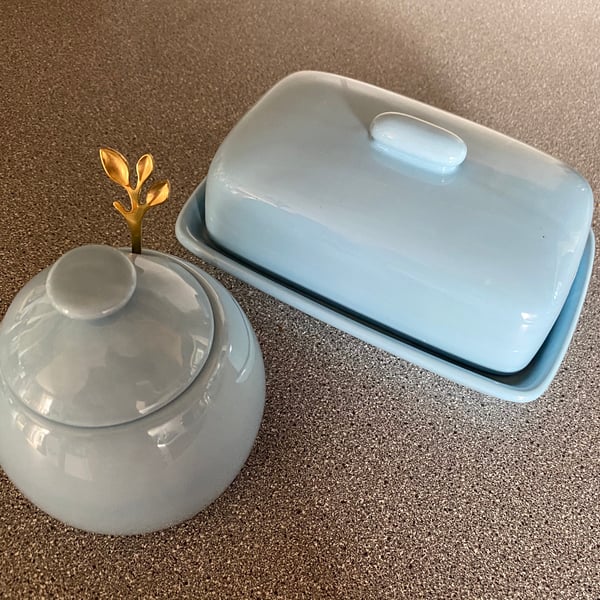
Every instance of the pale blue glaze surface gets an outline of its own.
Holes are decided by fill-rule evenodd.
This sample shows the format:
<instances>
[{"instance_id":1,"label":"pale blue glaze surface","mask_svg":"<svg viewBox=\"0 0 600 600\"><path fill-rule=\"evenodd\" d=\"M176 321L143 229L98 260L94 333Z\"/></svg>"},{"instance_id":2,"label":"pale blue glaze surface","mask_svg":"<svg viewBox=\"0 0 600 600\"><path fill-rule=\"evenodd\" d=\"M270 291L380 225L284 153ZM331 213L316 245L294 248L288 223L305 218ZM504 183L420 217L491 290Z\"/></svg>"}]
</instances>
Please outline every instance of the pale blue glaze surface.
<instances>
[{"instance_id":1,"label":"pale blue glaze surface","mask_svg":"<svg viewBox=\"0 0 600 600\"><path fill-rule=\"evenodd\" d=\"M210 276L180 260L146 250L141 256L184 271L197 282L209 300L214 321L214 337L205 364L191 384L177 397L154 412L125 424L99 427L79 427L60 424L33 411L17 398L0 372L0 462L7 475L29 499L51 515L73 526L92 531L114 534L134 534L163 528L191 517L221 494L238 473L250 452L261 421L265 390L263 362L257 341L246 317L228 292ZM152 353L152 344L147 344L144 352Z\"/></svg>"},{"instance_id":2,"label":"pale blue glaze surface","mask_svg":"<svg viewBox=\"0 0 600 600\"><path fill-rule=\"evenodd\" d=\"M271 295L315 317L395 355L458 383L494 397L515 402L528 402L536 399L547 389L561 364L575 330L585 297L591 275L595 245L593 233L589 233L584 253L573 285L561 312L540 350L526 368L514 374L504 375L479 370L428 350L344 311L307 291L301 290L284 280L236 257L215 245L208 232L205 221L205 183L202 182L185 204L177 220L176 229L177 238L189 250L204 260L228 272Z\"/></svg>"},{"instance_id":3,"label":"pale blue glaze surface","mask_svg":"<svg viewBox=\"0 0 600 600\"><path fill-rule=\"evenodd\" d=\"M530 147L461 118L387 91L335 75L307 72L291 75L271 89L237 124L220 147L210 167L206 185L206 223L211 236L221 247L354 313L447 354L490 371L510 373L525 368L542 345L565 302L581 260L590 229L593 206L592 193L586 181L566 165ZM374 118L386 112L405 113L451 132L466 144L467 157L449 173L419 167L377 147L368 131Z\"/></svg>"}]
</instances>

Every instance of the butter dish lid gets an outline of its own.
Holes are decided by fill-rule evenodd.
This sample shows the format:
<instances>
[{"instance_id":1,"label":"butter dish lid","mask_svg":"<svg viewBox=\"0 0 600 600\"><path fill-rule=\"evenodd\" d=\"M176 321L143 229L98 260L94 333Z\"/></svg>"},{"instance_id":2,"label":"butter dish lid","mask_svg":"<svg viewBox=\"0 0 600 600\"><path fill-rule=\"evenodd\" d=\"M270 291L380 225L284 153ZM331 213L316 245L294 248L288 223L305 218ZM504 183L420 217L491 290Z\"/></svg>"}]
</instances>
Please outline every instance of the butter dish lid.
<instances>
[{"instance_id":1,"label":"butter dish lid","mask_svg":"<svg viewBox=\"0 0 600 600\"><path fill-rule=\"evenodd\" d=\"M206 225L211 239L228 252L353 314L477 368L502 373L514 373L526 367L542 345L562 309L578 269L590 231L594 199L587 181L567 165L537 150L477 124L403 96L340 76L314 72L303 72L289 76L271 88L231 131L211 163L206 183Z\"/></svg>"},{"instance_id":2,"label":"butter dish lid","mask_svg":"<svg viewBox=\"0 0 600 600\"><path fill-rule=\"evenodd\" d=\"M185 269L164 255L152 254L132 254L106 246L91 245L77 248L65 254L54 265L35 276L19 293L9 308L0 327L0 372L13 395L35 412L51 420L74 426L95 427L126 423L156 411L181 394L200 372L209 354L214 334L214 321L210 302L200 283Z\"/></svg>"}]
</instances>

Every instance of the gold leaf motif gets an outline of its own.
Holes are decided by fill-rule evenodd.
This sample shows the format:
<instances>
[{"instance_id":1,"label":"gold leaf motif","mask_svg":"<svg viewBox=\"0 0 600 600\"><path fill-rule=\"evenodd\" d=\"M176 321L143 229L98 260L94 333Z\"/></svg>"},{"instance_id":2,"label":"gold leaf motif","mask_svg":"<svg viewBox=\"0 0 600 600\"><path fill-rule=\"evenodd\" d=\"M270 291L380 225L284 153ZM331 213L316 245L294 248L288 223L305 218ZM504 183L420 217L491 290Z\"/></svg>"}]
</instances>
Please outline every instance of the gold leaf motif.
<instances>
[{"instance_id":1,"label":"gold leaf motif","mask_svg":"<svg viewBox=\"0 0 600 600\"><path fill-rule=\"evenodd\" d=\"M151 187L146 196L146 205L151 206L155 206L160 204L166 201L169 195L170 189L169 182L170 181L166 180L161 182L157 182Z\"/></svg>"},{"instance_id":2,"label":"gold leaf motif","mask_svg":"<svg viewBox=\"0 0 600 600\"><path fill-rule=\"evenodd\" d=\"M152 155L148 153L143 155L138 161L136 165L137 181L137 187L139 188L148 178L152 172L154 168L154 161Z\"/></svg>"},{"instance_id":3,"label":"gold leaf motif","mask_svg":"<svg viewBox=\"0 0 600 600\"><path fill-rule=\"evenodd\" d=\"M118 184L124 187L129 187L129 167L126 158L116 150L109 148L100 148L100 158L104 169L109 178Z\"/></svg>"},{"instance_id":4,"label":"gold leaf motif","mask_svg":"<svg viewBox=\"0 0 600 600\"><path fill-rule=\"evenodd\" d=\"M100 157L104 170L111 179L123 187L127 193L130 203L128 208L119 201L113 203L114 208L125 218L131 234L132 253L137 254L141 253L142 220L147 210L154 206L161 204L167 200L170 192L170 187L168 179L154 184L147 193L145 204L140 202L143 184L151 174L154 168L154 160L151 154L145 154L136 162L137 184L133 188L129 182L129 167L126 158L117 151L109 148L100 148Z\"/></svg>"}]
</instances>

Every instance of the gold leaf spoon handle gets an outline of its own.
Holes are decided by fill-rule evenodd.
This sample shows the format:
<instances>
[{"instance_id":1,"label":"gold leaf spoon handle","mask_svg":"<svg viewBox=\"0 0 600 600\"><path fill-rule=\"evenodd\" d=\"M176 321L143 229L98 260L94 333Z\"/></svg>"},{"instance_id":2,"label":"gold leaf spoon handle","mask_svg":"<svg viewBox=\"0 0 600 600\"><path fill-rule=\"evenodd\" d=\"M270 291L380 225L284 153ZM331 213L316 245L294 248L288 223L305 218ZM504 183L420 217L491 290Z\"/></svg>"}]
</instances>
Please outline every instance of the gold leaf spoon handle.
<instances>
[{"instance_id":1,"label":"gold leaf spoon handle","mask_svg":"<svg viewBox=\"0 0 600 600\"><path fill-rule=\"evenodd\" d=\"M168 180L154 183L148 191L144 202L140 202L141 188L154 169L154 161L152 155L144 154L137 162L136 166L137 182L135 187L130 186L130 176L129 165L126 158L116 150L109 148L100 148L100 159L104 169L109 178L124 188L128 195L130 202L130 208L125 207L120 201L114 201L113 206L126 219L131 235L132 253L141 254L142 218L149 208L161 204L167 200L170 192L170 185Z\"/></svg>"}]
</instances>

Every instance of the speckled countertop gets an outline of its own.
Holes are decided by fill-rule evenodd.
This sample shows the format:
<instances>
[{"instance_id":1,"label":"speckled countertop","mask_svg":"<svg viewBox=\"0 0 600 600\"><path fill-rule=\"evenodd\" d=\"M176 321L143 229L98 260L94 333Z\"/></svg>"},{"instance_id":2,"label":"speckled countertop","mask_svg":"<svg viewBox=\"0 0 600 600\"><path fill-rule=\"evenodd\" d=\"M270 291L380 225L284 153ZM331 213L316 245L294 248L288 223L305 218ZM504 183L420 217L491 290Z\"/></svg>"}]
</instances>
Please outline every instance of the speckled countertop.
<instances>
[{"instance_id":1,"label":"speckled countertop","mask_svg":"<svg viewBox=\"0 0 600 600\"><path fill-rule=\"evenodd\" d=\"M374 598L600 598L600 422L599 381L600 283L595 269L587 301L572 346L550 390L534 404L514 405L471 392L349 337L204 264L232 291L252 321L264 353L268 388L265 416L255 447L241 475L221 498L191 521L161 533L127 538L92 535L68 528L37 510L0 474L0 596L8 598ZM113 191L101 170L96 149L102 145L114 146L133 158L151 150L160 174L173 182L172 200L147 218L145 245L197 262L174 239L174 220L228 131L259 96L285 74L306 68L337 72L414 97L514 136L574 165L600 194L600 14L596 0L475 1L333 0L54 2L4 0L0 13L0 201L0 314L25 282L69 249L85 242L127 245L126 229L111 206Z\"/></svg>"}]
</instances>

